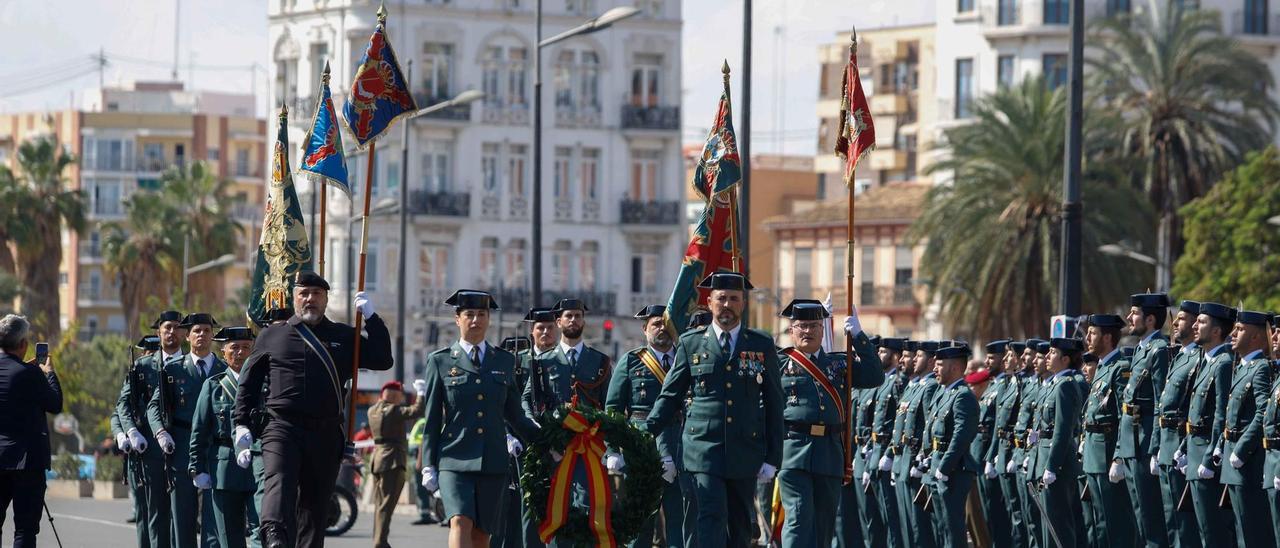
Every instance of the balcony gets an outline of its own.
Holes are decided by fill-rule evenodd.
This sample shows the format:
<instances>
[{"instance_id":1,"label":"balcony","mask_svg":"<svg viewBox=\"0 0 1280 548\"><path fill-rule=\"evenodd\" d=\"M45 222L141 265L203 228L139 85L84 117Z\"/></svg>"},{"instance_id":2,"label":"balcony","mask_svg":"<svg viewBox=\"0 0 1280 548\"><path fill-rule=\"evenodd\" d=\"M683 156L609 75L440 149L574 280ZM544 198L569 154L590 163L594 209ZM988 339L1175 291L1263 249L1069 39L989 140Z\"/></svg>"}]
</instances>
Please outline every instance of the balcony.
<instances>
[{"instance_id":1,"label":"balcony","mask_svg":"<svg viewBox=\"0 0 1280 548\"><path fill-rule=\"evenodd\" d=\"M914 291L912 285L902 284L887 286L864 285L860 286L859 299L859 305L863 310L874 309L917 309L919 305L915 298Z\"/></svg>"},{"instance_id":2,"label":"balcony","mask_svg":"<svg viewBox=\"0 0 1280 548\"><path fill-rule=\"evenodd\" d=\"M100 242L87 239L82 239L79 243L79 260L82 262L95 261L99 261L103 259L102 247Z\"/></svg>"},{"instance_id":3,"label":"balcony","mask_svg":"<svg viewBox=\"0 0 1280 548\"><path fill-rule=\"evenodd\" d=\"M626 225L674 225L681 223L680 210L680 203L676 201L640 201L625 199L620 204L620 223Z\"/></svg>"},{"instance_id":4,"label":"balcony","mask_svg":"<svg viewBox=\"0 0 1280 548\"><path fill-rule=\"evenodd\" d=\"M470 193L464 192L431 192L423 190L415 190L410 192L409 212L414 215L427 215L449 217L470 217Z\"/></svg>"},{"instance_id":5,"label":"balcony","mask_svg":"<svg viewBox=\"0 0 1280 548\"><path fill-rule=\"evenodd\" d=\"M600 127L602 119L600 109L594 106L580 106L564 105L560 104L555 107L555 123L557 127L568 128L596 128Z\"/></svg>"},{"instance_id":6,"label":"balcony","mask_svg":"<svg viewBox=\"0 0 1280 548\"><path fill-rule=\"evenodd\" d=\"M307 96L303 97L296 97L291 101L286 102L290 107L289 116L296 124L310 129L312 118L316 111L316 107L319 99L318 96ZM334 109L341 109L341 104L335 99Z\"/></svg>"},{"instance_id":7,"label":"balcony","mask_svg":"<svg viewBox=\"0 0 1280 548\"><path fill-rule=\"evenodd\" d=\"M261 222L264 206L258 204L242 203L233 203L231 210L231 217L238 222L250 225L255 225Z\"/></svg>"},{"instance_id":8,"label":"balcony","mask_svg":"<svg viewBox=\"0 0 1280 548\"><path fill-rule=\"evenodd\" d=\"M487 124L508 125L524 126L529 124L530 116L528 105L522 102L516 103L508 103L498 100L485 100L482 110L482 121Z\"/></svg>"},{"instance_id":9,"label":"balcony","mask_svg":"<svg viewBox=\"0 0 1280 548\"><path fill-rule=\"evenodd\" d=\"M640 293L632 293L630 299L630 306L628 310L639 310L646 306L653 304L666 304L668 296L659 294L655 291Z\"/></svg>"},{"instance_id":10,"label":"balcony","mask_svg":"<svg viewBox=\"0 0 1280 548\"><path fill-rule=\"evenodd\" d=\"M656 106L650 107L630 105L623 105L621 113L621 125L623 129L658 130L678 130L680 122L680 106Z\"/></svg>"},{"instance_id":11,"label":"balcony","mask_svg":"<svg viewBox=\"0 0 1280 548\"><path fill-rule=\"evenodd\" d=\"M990 41L1017 39L1032 36L1065 36L1069 33L1066 2L1047 4L1040 0L1023 1L1009 0L1001 0L982 6L979 26L983 36Z\"/></svg>"},{"instance_id":12,"label":"balcony","mask_svg":"<svg viewBox=\"0 0 1280 548\"><path fill-rule=\"evenodd\" d=\"M906 112L909 108L909 100L906 94L896 94L891 92L882 93L878 93L870 98L870 104L871 112L876 115L893 115Z\"/></svg>"},{"instance_id":13,"label":"balcony","mask_svg":"<svg viewBox=\"0 0 1280 548\"><path fill-rule=\"evenodd\" d=\"M872 169L880 171L898 171L907 168L907 152L894 149L882 149L878 148L872 151L871 158L871 165Z\"/></svg>"},{"instance_id":14,"label":"balcony","mask_svg":"<svg viewBox=\"0 0 1280 548\"><path fill-rule=\"evenodd\" d=\"M138 159L136 168L139 173L160 173L166 170L172 164L163 157L144 157Z\"/></svg>"},{"instance_id":15,"label":"balcony","mask_svg":"<svg viewBox=\"0 0 1280 548\"><path fill-rule=\"evenodd\" d=\"M76 294L78 305L86 307L97 306L118 305L120 301L118 290L106 284L94 284L86 282L82 282L78 285Z\"/></svg>"},{"instance_id":16,"label":"balcony","mask_svg":"<svg viewBox=\"0 0 1280 548\"><path fill-rule=\"evenodd\" d=\"M550 306L565 298L575 298L583 300L587 307L589 316L593 314L609 316L617 315L617 295L611 292L560 290L543 288L543 302L538 306ZM531 290L521 288L501 288L491 292L504 310L520 313L527 310L533 306Z\"/></svg>"},{"instance_id":17,"label":"balcony","mask_svg":"<svg viewBox=\"0 0 1280 548\"><path fill-rule=\"evenodd\" d=\"M443 121L460 122L469 122L471 119L471 104L456 105L423 115L421 118ZM423 109L449 100L452 98L419 93L414 95L415 101L419 109Z\"/></svg>"}]
</instances>

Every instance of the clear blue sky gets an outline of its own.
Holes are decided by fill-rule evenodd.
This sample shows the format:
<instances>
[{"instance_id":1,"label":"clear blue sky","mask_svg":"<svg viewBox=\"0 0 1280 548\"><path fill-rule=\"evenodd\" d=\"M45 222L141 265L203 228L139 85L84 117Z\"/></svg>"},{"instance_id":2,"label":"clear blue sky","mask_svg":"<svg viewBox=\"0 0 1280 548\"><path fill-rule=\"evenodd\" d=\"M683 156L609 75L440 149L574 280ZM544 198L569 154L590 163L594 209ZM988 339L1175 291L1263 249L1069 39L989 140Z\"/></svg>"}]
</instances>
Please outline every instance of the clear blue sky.
<instances>
[{"instance_id":1,"label":"clear blue sky","mask_svg":"<svg viewBox=\"0 0 1280 548\"><path fill-rule=\"evenodd\" d=\"M0 113L68 107L72 93L97 86L99 74L89 58L101 48L117 57L102 74L107 85L132 81L168 79L173 59L174 0L128 0L120 3L83 0L0 0L0 52L0 76L6 84L0 92ZM780 148L791 154L813 154L816 144L817 47L855 24L861 28L932 21L934 0L754 0L753 151L774 153ZM269 61L266 10L264 0L221 0L217 2L182 2L179 47L180 78L193 88L248 93L253 80L249 66L256 63L264 68ZM737 75L741 69L742 2L729 0L684 0L683 97L685 142L700 142L711 122L720 87L720 63L727 58ZM256 82L258 94L266 93L266 73L258 70ZM740 97L740 87L734 86L735 100Z\"/></svg>"}]
</instances>

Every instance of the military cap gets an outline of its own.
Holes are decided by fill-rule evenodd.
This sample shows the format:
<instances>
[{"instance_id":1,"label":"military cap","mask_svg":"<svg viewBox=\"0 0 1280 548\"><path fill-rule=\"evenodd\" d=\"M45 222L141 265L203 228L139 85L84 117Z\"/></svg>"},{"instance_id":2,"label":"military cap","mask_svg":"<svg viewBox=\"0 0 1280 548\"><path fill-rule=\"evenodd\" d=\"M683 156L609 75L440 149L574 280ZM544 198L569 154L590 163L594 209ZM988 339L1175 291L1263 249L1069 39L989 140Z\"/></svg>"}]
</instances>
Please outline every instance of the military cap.
<instances>
[{"instance_id":1,"label":"military cap","mask_svg":"<svg viewBox=\"0 0 1280 548\"><path fill-rule=\"evenodd\" d=\"M552 310L556 315L557 317L565 311L574 310L581 310L584 314L590 310L581 299L573 298L566 298L558 301Z\"/></svg>"},{"instance_id":2,"label":"military cap","mask_svg":"<svg viewBox=\"0 0 1280 548\"><path fill-rule=\"evenodd\" d=\"M954 346L967 345L967 343L961 340L939 340L938 343L938 349L953 347Z\"/></svg>"},{"instance_id":3,"label":"military cap","mask_svg":"<svg viewBox=\"0 0 1280 548\"><path fill-rule=\"evenodd\" d=\"M1099 362L1098 356L1094 354L1089 352L1085 352L1082 356L1082 361L1085 363L1090 363L1095 364Z\"/></svg>"},{"instance_id":4,"label":"military cap","mask_svg":"<svg viewBox=\"0 0 1280 548\"><path fill-rule=\"evenodd\" d=\"M1280 328L1280 314L1273 314L1271 318L1271 323L1272 327Z\"/></svg>"},{"instance_id":5,"label":"military cap","mask_svg":"<svg viewBox=\"0 0 1280 548\"><path fill-rule=\"evenodd\" d=\"M966 345L955 345L937 349L934 355L936 359L940 360L953 359L966 359L970 357L971 353L971 349Z\"/></svg>"},{"instance_id":6,"label":"military cap","mask_svg":"<svg viewBox=\"0 0 1280 548\"><path fill-rule=\"evenodd\" d=\"M711 324L713 320L713 315L709 310L701 309L692 313L689 318L687 329L694 329L700 327L706 326Z\"/></svg>"},{"instance_id":7,"label":"military cap","mask_svg":"<svg viewBox=\"0 0 1280 548\"><path fill-rule=\"evenodd\" d=\"M1001 339L990 342L985 345L985 349L988 354L1004 354L1009 345L1010 341L1005 339Z\"/></svg>"},{"instance_id":8,"label":"military cap","mask_svg":"<svg viewBox=\"0 0 1280 548\"><path fill-rule=\"evenodd\" d=\"M976 385L984 383L990 380L991 374L989 370L985 368L983 368L964 376L965 384Z\"/></svg>"},{"instance_id":9,"label":"military cap","mask_svg":"<svg viewBox=\"0 0 1280 548\"><path fill-rule=\"evenodd\" d=\"M556 316L552 309L543 307L536 307L530 309L526 316L523 319L524 322L534 323L541 322L555 322Z\"/></svg>"},{"instance_id":10,"label":"military cap","mask_svg":"<svg viewBox=\"0 0 1280 548\"><path fill-rule=\"evenodd\" d=\"M403 391L403 384L398 381L392 380L384 383L381 388L382 391L389 390Z\"/></svg>"},{"instance_id":11,"label":"military cap","mask_svg":"<svg viewBox=\"0 0 1280 548\"><path fill-rule=\"evenodd\" d=\"M160 350L161 347L160 338L153 335L149 335L141 338L136 344L136 348L146 351L153 351Z\"/></svg>"},{"instance_id":12,"label":"military cap","mask_svg":"<svg viewBox=\"0 0 1280 548\"><path fill-rule=\"evenodd\" d=\"M795 299L783 309L779 316L789 318L795 320L820 320L829 317L829 314L820 301L809 299Z\"/></svg>"},{"instance_id":13,"label":"military cap","mask_svg":"<svg viewBox=\"0 0 1280 548\"><path fill-rule=\"evenodd\" d=\"M171 321L181 323L183 320L183 315L181 312L174 310L167 310L160 313L155 321L151 326L152 329L158 329L162 323Z\"/></svg>"},{"instance_id":14,"label":"military cap","mask_svg":"<svg viewBox=\"0 0 1280 548\"><path fill-rule=\"evenodd\" d=\"M330 285L322 276L315 272L304 270L296 272L294 283L294 287L312 287L326 290L330 290Z\"/></svg>"},{"instance_id":15,"label":"military cap","mask_svg":"<svg viewBox=\"0 0 1280 548\"><path fill-rule=\"evenodd\" d=\"M286 321L295 314L291 307L287 307L285 308L271 309L266 312L262 321L254 321L260 326L266 326L278 321Z\"/></svg>"},{"instance_id":16,"label":"military cap","mask_svg":"<svg viewBox=\"0 0 1280 548\"><path fill-rule=\"evenodd\" d=\"M1179 306L1179 311L1187 312L1194 315L1199 313L1201 303L1196 301L1188 300L1183 299Z\"/></svg>"},{"instance_id":17,"label":"military cap","mask_svg":"<svg viewBox=\"0 0 1280 548\"><path fill-rule=\"evenodd\" d=\"M445 300L443 304L455 307L455 310L476 309L498 309L499 305L489 293L483 291L464 289L457 291Z\"/></svg>"},{"instance_id":18,"label":"military cap","mask_svg":"<svg viewBox=\"0 0 1280 548\"><path fill-rule=\"evenodd\" d=\"M1050 341L1036 339L1036 342L1034 346L1034 350L1038 353L1043 354L1047 354L1051 346Z\"/></svg>"},{"instance_id":19,"label":"military cap","mask_svg":"<svg viewBox=\"0 0 1280 548\"><path fill-rule=\"evenodd\" d=\"M1170 306L1170 300L1167 294L1163 293L1139 293L1130 296L1130 305L1142 308L1166 308Z\"/></svg>"},{"instance_id":20,"label":"military cap","mask_svg":"<svg viewBox=\"0 0 1280 548\"><path fill-rule=\"evenodd\" d=\"M187 328L200 324L214 326L219 325L217 321L213 318L211 314L205 313L193 313L187 315L183 320L180 327Z\"/></svg>"},{"instance_id":21,"label":"military cap","mask_svg":"<svg viewBox=\"0 0 1280 548\"><path fill-rule=\"evenodd\" d=\"M1049 343L1050 347L1055 348L1067 354L1073 354L1081 352L1084 350L1083 340L1072 338L1055 338L1050 339Z\"/></svg>"},{"instance_id":22,"label":"military cap","mask_svg":"<svg viewBox=\"0 0 1280 548\"><path fill-rule=\"evenodd\" d=\"M655 317L661 317L665 315L666 309L665 305L654 304L646 306L636 313L634 317L638 319L647 319Z\"/></svg>"},{"instance_id":23,"label":"military cap","mask_svg":"<svg viewBox=\"0 0 1280 548\"><path fill-rule=\"evenodd\" d=\"M869 342L874 346L878 347L882 346L883 338L879 335L876 335L869 337Z\"/></svg>"},{"instance_id":24,"label":"military cap","mask_svg":"<svg viewBox=\"0 0 1280 548\"><path fill-rule=\"evenodd\" d=\"M255 340L254 334L248 327L228 326L221 329L214 336L212 340L219 342L242 341L251 341Z\"/></svg>"},{"instance_id":25,"label":"military cap","mask_svg":"<svg viewBox=\"0 0 1280 548\"><path fill-rule=\"evenodd\" d=\"M1238 312L1236 321L1245 325L1258 326L1265 327L1270 321L1271 317L1269 313L1256 311L1248 311L1242 310Z\"/></svg>"},{"instance_id":26,"label":"military cap","mask_svg":"<svg viewBox=\"0 0 1280 548\"><path fill-rule=\"evenodd\" d=\"M892 338L886 337L881 339L880 346L895 351L903 351L906 347L907 339L901 338Z\"/></svg>"},{"instance_id":27,"label":"military cap","mask_svg":"<svg viewBox=\"0 0 1280 548\"><path fill-rule=\"evenodd\" d=\"M717 271L706 277L699 283L698 287L703 289L724 290L749 290L754 288L742 273L724 271Z\"/></svg>"},{"instance_id":28,"label":"military cap","mask_svg":"<svg viewBox=\"0 0 1280 548\"><path fill-rule=\"evenodd\" d=\"M1025 348L1028 348L1036 352L1040 352L1040 345L1043 343L1048 343L1045 340L1037 338L1030 338L1025 341ZM1047 346L1046 349L1047 352Z\"/></svg>"},{"instance_id":29,"label":"military cap","mask_svg":"<svg viewBox=\"0 0 1280 548\"><path fill-rule=\"evenodd\" d=\"M920 349L920 342L918 341L908 339L904 341L903 346L904 350L914 353Z\"/></svg>"},{"instance_id":30,"label":"military cap","mask_svg":"<svg viewBox=\"0 0 1280 548\"><path fill-rule=\"evenodd\" d=\"M1236 320L1237 310L1218 303L1209 302L1201 303L1199 314L1204 314L1233 324Z\"/></svg>"},{"instance_id":31,"label":"military cap","mask_svg":"<svg viewBox=\"0 0 1280 548\"><path fill-rule=\"evenodd\" d=\"M1092 314L1088 316L1088 324L1093 327L1104 328L1120 328L1124 326L1124 321L1119 315L1111 314Z\"/></svg>"},{"instance_id":32,"label":"military cap","mask_svg":"<svg viewBox=\"0 0 1280 548\"><path fill-rule=\"evenodd\" d=\"M531 346L530 341L527 337L521 336L517 336L513 337L508 337L503 340L500 346L505 350L512 352L518 352L529 349Z\"/></svg>"},{"instance_id":33,"label":"military cap","mask_svg":"<svg viewBox=\"0 0 1280 548\"><path fill-rule=\"evenodd\" d=\"M1026 343L1022 341L1010 341L1008 344L1008 349L1018 354L1022 354L1027 347Z\"/></svg>"}]
</instances>

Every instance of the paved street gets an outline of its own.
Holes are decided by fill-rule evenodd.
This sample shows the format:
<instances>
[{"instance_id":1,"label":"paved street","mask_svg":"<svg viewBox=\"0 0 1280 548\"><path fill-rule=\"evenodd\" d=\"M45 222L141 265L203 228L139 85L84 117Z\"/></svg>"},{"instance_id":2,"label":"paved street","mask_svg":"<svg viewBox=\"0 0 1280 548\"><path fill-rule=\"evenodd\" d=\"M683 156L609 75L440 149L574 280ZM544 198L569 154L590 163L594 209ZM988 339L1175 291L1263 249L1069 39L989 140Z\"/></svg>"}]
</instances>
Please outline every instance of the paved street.
<instances>
[{"instance_id":1,"label":"paved street","mask_svg":"<svg viewBox=\"0 0 1280 548\"><path fill-rule=\"evenodd\" d=\"M134 526L125 522L130 513L129 502L125 500L103 501L88 499L73 500L69 499L49 498L47 502L64 547L68 548L89 546L118 547L136 546ZM409 525L415 517L398 515L393 518L390 542L393 546L433 547L446 545L447 529L435 525L417 526ZM366 547L371 544L372 524L369 513L362 512L352 530L341 537L329 538L325 545L332 547ZM57 546L46 517L41 522L40 545L50 547ZM12 527L3 530L7 540L11 538Z\"/></svg>"}]
</instances>

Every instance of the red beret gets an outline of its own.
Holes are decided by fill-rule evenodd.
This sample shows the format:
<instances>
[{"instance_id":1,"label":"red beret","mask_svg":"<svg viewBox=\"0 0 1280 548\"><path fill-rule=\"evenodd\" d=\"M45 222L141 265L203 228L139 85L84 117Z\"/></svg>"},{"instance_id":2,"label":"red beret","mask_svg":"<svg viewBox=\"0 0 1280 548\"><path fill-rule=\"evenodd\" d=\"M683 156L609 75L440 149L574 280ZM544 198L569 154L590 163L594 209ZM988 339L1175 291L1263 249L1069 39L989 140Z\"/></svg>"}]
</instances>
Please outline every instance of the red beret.
<instances>
[{"instance_id":1,"label":"red beret","mask_svg":"<svg viewBox=\"0 0 1280 548\"><path fill-rule=\"evenodd\" d=\"M385 383L380 389L384 391L389 389L393 389L399 391L403 391L403 385L401 382L392 380Z\"/></svg>"},{"instance_id":2,"label":"red beret","mask_svg":"<svg viewBox=\"0 0 1280 548\"><path fill-rule=\"evenodd\" d=\"M964 378L965 382L970 385L974 385L981 384L990 380L990 374L989 370L984 368L967 375Z\"/></svg>"}]
</instances>

